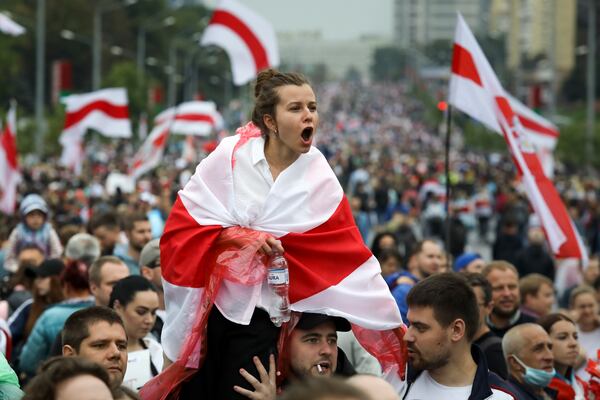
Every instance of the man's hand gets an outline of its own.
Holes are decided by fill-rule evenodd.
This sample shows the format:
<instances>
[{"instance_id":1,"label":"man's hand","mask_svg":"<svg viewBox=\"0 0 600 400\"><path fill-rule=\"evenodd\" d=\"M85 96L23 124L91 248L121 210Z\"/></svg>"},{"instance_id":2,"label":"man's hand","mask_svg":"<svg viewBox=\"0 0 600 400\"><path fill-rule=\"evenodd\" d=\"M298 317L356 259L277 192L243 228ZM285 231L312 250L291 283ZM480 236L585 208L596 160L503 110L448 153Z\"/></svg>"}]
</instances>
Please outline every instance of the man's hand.
<instances>
[{"instance_id":1,"label":"man's hand","mask_svg":"<svg viewBox=\"0 0 600 400\"><path fill-rule=\"evenodd\" d=\"M253 357L253 361L259 373L260 381L253 376L244 369L240 369L240 374L254 387L255 391L251 391L238 386L234 386L234 391L251 399L256 400L276 400L276 373L275 358L272 353L269 357L269 369L268 374L258 357Z\"/></svg>"}]
</instances>

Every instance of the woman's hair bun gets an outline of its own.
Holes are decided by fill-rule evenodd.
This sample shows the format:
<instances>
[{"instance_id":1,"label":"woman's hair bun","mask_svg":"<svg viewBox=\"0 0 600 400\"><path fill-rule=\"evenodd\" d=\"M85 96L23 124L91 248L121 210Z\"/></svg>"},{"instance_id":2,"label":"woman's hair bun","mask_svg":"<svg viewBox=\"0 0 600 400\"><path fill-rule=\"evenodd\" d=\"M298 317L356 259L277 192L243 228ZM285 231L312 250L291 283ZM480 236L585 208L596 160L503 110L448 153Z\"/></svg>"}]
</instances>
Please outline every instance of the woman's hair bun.
<instances>
[{"instance_id":1,"label":"woman's hair bun","mask_svg":"<svg viewBox=\"0 0 600 400\"><path fill-rule=\"evenodd\" d=\"M275 69L269 68L271 69L267 69L260 72L257 77L256 82L254 93L255 98L258 98L260 94L265 83L267 82L278 74L280 72Z\"/></svg>"}]
</instances>

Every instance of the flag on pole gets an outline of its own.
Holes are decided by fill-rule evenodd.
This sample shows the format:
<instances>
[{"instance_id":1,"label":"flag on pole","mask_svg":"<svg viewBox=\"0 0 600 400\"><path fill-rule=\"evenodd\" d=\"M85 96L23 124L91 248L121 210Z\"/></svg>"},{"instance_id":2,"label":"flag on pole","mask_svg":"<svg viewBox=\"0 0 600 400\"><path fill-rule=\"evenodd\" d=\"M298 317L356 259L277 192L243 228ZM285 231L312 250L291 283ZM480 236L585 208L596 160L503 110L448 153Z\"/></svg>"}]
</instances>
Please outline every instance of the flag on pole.
<instances>
[{"instance_id":1,"label":"flag on pole","mask_svg":"<svg viewBox=\"0 0 600 400\"><path fill-rule=\"evenodd\" d=\"M66 108L65 125L59 141L63 147L61 158L61 163L75 170L76 173L80 173L84 156L84 137L88 129L93 129L105 136L116 138L130 138L132 134L131 124L129 118L128 101L126 89L122 88L108 88L84 94L79 94L66 96L62 100Z\"/></svg>"},{"instance_id":2,"label":"flag on pole","mask_svg":"<svg viewBox=\"0 0 600 400\"><path fill-rule=\"evenodd\" d=\"M532 206L540 219L553 254L560 258L579 258L587 265L587 251L561 199L549 178L544 175L541 164L530 139L526 134L519 114L515 112L511 102L469 28L459 13L454 42L449 95L449 102L459 109L491 127L497 127L504 136Z\"/></svg>"},{"instance_id":3,"label":"flag on pole","mask_svg":"<svg viewBox=\"0 0 600 400\"><path fill-rule=\"evenodd\" d=\"M175 108L168 108L155 117L154 126L148 137L133 158L130 168L129 175L136 179L145 173L153 169L160 164L162 159L169 135L172 122L175 112Z\"/></svg>"},{"instance_id":4,"label":"flag on pole","mask_svg":"<svg viewBox=\"0 0 600 400\"><path fill-rule=\"evenodd\" d=\"M223 121L221 115L217 111L215 103L211 101L192 101L181 103L177 108L175 117L171 126L171 132L177 134L204 136L208 136L214 129L221 129Z\"/></svg>"},{"instance_id":5,"label":"flag on pole","mask_svg":"<svg viewBox=\"0 0 600 400\"><path fill-rule=\"evenodd\" d=\"M7 15L3 13L0 13L0 32L13 36L19 36L25 33L25 28L14 21Z\"/></svg>"},{"instance_id":6,"label":"flag on pole","mask_svg":"<svg viewBox=\"0 0 600 400\"><path fill-rule=\"evenodd\" d=\"M465 78L469 77L476 78L478 67L468 51L459 44L455 43L454 48L454 55L451 68L450 91L449 102L474 119L482 123L489 129L501 135L502 131L495 113L495 109L490 101L489 94L479 81ZM559 134L558 128L551 122L539 115L515 98L504 92L515 114L519 119L525 133L536 148L543 164L546 175L551 177L553 170L553 160L552 156ZM459 69L467 77L458 74Z\"/></svg>"},{"instance_id":7,"label":"flag on pole","mask_svg":"<svg viewBox=\"0 0 600 400\"><path fill-rule=\"evenodd\" d=\"M140 114L138 129L138 138L139 140L143 140L147 138L148 134L148 129L147 116L145 112Z\"/></svg>"},{"instance_id":8,"label":"flag on pole","mask_svg":"<svg viewBox=\"0 0 600 400\"><path fill-rule=\"evenodd\" d=\"M201 46L215 45L224 49L228 54L232 68L233 80L236 85L242 85L254 79L261 70L278 66L280 61L277 39L273 27L267 20L236 0L223 0L217 6L201 40Z\"/></svg>"},{"instance_id":9,"label":"flag on pole","mask_svg":"<svg viewBox=\"0 0 600 400\"><path fill-rule=\"evenodd\" d=\"M18 156L16 142L16 103L13 101L7 114L5 127L0 137L0 211L6 214L13 214L15 209L17 188L20 178L18 163Z\"/></svg>"}]
</instances>

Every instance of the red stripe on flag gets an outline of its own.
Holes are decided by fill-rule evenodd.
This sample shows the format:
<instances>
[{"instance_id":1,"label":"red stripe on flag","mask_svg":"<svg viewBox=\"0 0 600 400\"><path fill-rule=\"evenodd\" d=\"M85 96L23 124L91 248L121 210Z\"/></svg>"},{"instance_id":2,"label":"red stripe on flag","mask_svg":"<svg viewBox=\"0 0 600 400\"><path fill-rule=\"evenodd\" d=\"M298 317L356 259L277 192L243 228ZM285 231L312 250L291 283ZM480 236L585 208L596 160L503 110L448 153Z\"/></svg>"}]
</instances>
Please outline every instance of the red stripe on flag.
<instances>
[{"instance_id":1,"label":"red stripe on flag","mask_svg":"<svg viewBox=\"0 0 600 400\"><path fill-rule=\"evenodd\" d=\"M260 71L269 67L268 57L264 47L254 33L244 22L234 15L226 11L220 10L215 11L209 24L218 24L223 25L235 32L244 42L252 54L255 64L256 70Z\"/></svg>"},{"instance_id":2,"label":"red stripe on flag","mask_svg":"<svg viewBox=\"0 0 600 400\"><path fill-rule=\"evenodd\" d=\"M518 116L520 121L524 128L535 132L541 134L554 138L558 138L559 134L556 130L545 126L532 119L530 119L524 116L519 114Z\"/></svg>"},{"instance_id":3,"label":"red stripe on flag","mask_svg":"<svg viewBox=\"0 0 600 400\"><path fill-rule=\"evenodd\" d=\"M355 224L348 200L344 197L337 209L328 221L313 229L303 233L290 233L280 238L289 264L290 286L289 296L292 303L309 297L339 283L369 259L373 255L364 244L359 231Z\"/></svg>"},{"instance_id":4,"label":"red stripe on flag","mask_svg":"<svg viewBox=\"0 0 600 400\"><path fill-rule=\"evenodd\" d=\"M223 227L218 225L202 226L190 215L178 196L165 225L165 229L160 241L162 276L171 284L183 287L201 288L205 286L206 278L206 272L212 269L204 268L207 262L215 262L210 250L213 243L222 231Z\"/></svg>"},{"instance_id":5,"label":"red stripe on flag","mask_svg":"<svg viewBox=\"0 0 600 400\"><path fill-rule=\"evenodd\" d=\"M169 131L168 129L164 131L161 134L153 140L153 146L159 148L163 146L168 136Z\"/></svg>"},{"instance_id":6,"label":"red stripe on flag","mask_svg":"<svg viewBox=\"0 0 600 400\"><path fill-rule=\"evenodd\" d=\"M214 120L212 116L205 114L177 114L176 118L174 119L177 121L181 121L202 122L206 122L210 123L214 125Z\"/></svg>"},{"instance_id":7,"label":"red stripe on flag","mask_svg":"<svg viewBox=\"0 0 600 400\"><path fill-rule=\"evenodd\" d=\"M83 107L76 111L67 113L65 123L65 129L66 129L82 121L89 114L94 111L100 111L112 118L119 119L129 119L129 113L127 105L122 106L118 106L104 100L99 100L87 104Z\"/></svg>"},{"instance_id":8,"label":"red stripe on flag","mask_svg":"<svg viewBox=\"0 0 600 400\"><path fill-rule=\"evenodd\" d=\"M6 127L3 134L1 136L1 146L3 147L6 157L8 163L11 169L16 170L18 166L17 163L17 150L15 136L11 132L10 128L10 124L7 123Z\"/></svg>"},{"instance_id":9,"label":"red stripe on flag","mask_svg":"<svg viewBox=\"0 0 600 400\"><path fill-rule=\"evenodd\" d=\"M453 73L462 77L470 80L482 87L482 83L479 74L476 67L472 56L468 50L455 43L453 49L452 65L451 67L452 73Z\"/></svg>"}]
</instances>

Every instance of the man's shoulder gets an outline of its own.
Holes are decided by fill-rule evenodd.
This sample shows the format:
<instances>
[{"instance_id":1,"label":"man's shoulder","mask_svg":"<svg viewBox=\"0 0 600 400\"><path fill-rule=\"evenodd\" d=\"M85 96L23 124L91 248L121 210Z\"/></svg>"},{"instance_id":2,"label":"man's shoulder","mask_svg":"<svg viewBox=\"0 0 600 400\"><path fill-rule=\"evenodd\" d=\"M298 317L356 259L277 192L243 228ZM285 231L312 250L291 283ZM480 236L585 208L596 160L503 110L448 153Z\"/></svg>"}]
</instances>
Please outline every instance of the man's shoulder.
<instances>
[{"instance_id":1,"label":"man's shoulder","mask_svg":"<svg viewBox=\"0 0 600 400\"><path fill-rule=\"evenodd\" d=\"M513 386L495 373L491 371L488 371L488 383L491 390L493 394L489 399L503 399L510 400L515 399L515 400L519 399Z\"/></svg>"}]
</instances>

